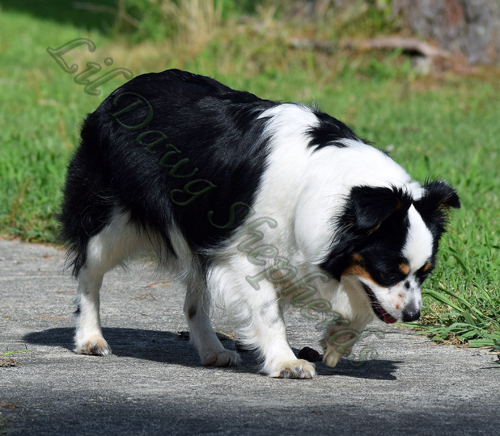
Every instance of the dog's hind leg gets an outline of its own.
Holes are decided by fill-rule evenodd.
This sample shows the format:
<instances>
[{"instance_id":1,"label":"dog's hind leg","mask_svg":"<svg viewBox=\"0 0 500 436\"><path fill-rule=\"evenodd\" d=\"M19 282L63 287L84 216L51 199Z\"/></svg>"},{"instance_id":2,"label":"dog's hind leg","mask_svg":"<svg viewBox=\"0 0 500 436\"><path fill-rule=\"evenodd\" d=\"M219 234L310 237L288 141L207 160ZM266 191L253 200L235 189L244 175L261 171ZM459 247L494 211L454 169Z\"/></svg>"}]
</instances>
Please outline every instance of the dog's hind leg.
<instances>
[{"instance_id":1,"label":"dog's hind leg","mask_svg":"<svg viewBox=\"0 0 500 436\"><path fill-rule=\"evenodd\" d=\"M240 358L237 352L225 349L221 343L211 325L209 317L209 299L205 280L203 274L191 274L187 282L187 292L184 306L184 310L190 331L190 341L195 346L199 353L202 364L210 366L234 366L239 364Z\"/></svg>"},{"instance_id":2,"label":"dog's hind leg","mask_svg":"<svg viewBox=\"0 0 500 436\"><path fill-rule=\"evenodd\" d=\"M98 234L89 239L86 252L86 260L78 274L78 283L76 321L75 349L76 353L105 356L111 353L111 349L103 337L101 328L99 310L99 294L104 274L110 270L132 254L140 246L140 238L137 230L127 222L127 216L122 214L115 214L108 225Z\"/></svg>"}]
</instances>

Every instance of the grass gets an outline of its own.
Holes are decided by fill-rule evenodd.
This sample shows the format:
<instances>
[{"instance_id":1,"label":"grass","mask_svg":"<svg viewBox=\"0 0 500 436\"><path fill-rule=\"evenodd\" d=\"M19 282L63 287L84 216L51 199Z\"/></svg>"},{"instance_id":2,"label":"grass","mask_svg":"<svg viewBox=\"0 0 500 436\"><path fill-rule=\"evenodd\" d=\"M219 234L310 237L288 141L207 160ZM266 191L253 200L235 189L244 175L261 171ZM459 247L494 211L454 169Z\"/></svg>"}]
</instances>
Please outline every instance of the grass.
<instances>
[{"instance_id":1,"label":"grass","mask_svg":"<svg viewBox=\"0 0 500 436\"><path fill-rule=\"evenodd\" d=\"M108 14L74 10L69 3L61 0L53 2L51 8L37 8L35 2L0 0L0 90L3 105L0 114L0 234L29 241L56 242L57 225L54 217L59 207L67 163L78 141L79 126L85 114L95 109L108 93L125 81L118 76L104 85L100 96L89 95L74 80L74 75L64 72L47 53L47 47L56 48L76 38L88 38L97 45L94 54L83 46L64 55L68 63L98 62L104 68L127 68L136 75L174 67L212 76L235 88L248 90L264 98L318 104L325 111L346 122L362 137L385 149L419 181L429 178L444 178L456 188L464 206L452 215L449 232L444 236L436 273L425 283L423 322L417 327L438 341L451 341L477 346L500 346L500 254L500 183L498 178L500 126L497 119L500 112L499 70L481 69L469 76L445 75L421 77L411 68L410 61L397 52L361 54L344 51L329 53L292 48L290 41L306 37L334 42L346 35L355 37L356 29L367 28L371 36L383 27L380 20L388 13L385 9L355 17L356 27L340 23L330 28L323 23L279 21L275 8L260 5L252 17L239 17L229 1L225 1L223 10L214 15L211 27L200 33L191 22L200 16L186 10L169 10L171 19L182 13L184 23L167 39L156 41L132 32L125 37L120 36ZM113 58L113 67L104 67L105 58ZM100 5L111 8L116 3L103 1Z\"/></svg>"},{"instance_id":2,"label":"grass","mask_svg":"<svg viewBox=\"0 0 500 436\"><path fill-rule=\"evenodd\" d=\"M26 350L16 351L8 351L1 354L0 353L0 357L10 356L15 354L26 353L32 351L27 349Z\"/></svg>"}]
</instances>

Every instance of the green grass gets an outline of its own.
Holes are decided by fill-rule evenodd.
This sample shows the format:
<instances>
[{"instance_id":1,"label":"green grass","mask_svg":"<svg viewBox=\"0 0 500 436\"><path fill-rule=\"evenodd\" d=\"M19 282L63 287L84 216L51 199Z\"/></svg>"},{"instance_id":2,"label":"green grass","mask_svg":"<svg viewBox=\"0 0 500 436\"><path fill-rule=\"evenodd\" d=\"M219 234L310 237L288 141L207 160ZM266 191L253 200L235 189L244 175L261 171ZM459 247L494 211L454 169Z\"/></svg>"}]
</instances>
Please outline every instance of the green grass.
<instances>
[{"instance_id":1,"label":"green grass","mask_svg":"<svg viewBox=\"0 0 500 436\"><path fill-rule=\"evenodd\" d=\"M74 76L64 72L46 52L47 47L56 48L75 38L90 38L98 47L92 55L84 48L74 50L68 58L82 66L88 59L102 64L105 57L113 57L115 67L129 68L135 74L177 67L212 76L235 88L247 90L265 98L318 104L325 111L346 122L362 137L385 149L419 181L429 178L444 178L458 190L463 207L451 215L450 232L443 237L437 269L424 288L423 332L439 341L452 340L474 346L500 346L500 254L500 184L498 176L500 165L500 123L499 72L493 69L471 77L447 75L440 78L419 77L399 53L380 53L364 56L340 52L331 55L291 49L288 42L296 29L271 19L262 27L263 18L238 20L228 18L215 34L190 45L182 44L180 39L129 46L127 41L117 36L107 14L77 13L61 0L48 9L36 7L37 2L0 0L0 94L3 100L0 115L0 234L20 237L24 240L54 242L57 228L54 216L59 207L67 163L78 141L79 126L85 114L95 109L108 93L125 81L118 77L105 84L101 96L90 96L74 80ZM339 38L340 26L332 39ZM317 35L327 35L322 27Z\"/></svg>"},{"instance_id":2,"label":"green grass","mask_svg":"<svg viewBox=\"0 0 500 436\"><path fill-rule=\"evenodd\" d=\"M16 354L26 353L32 351L27 349L26 350L16 351L8 351L1 354L0 353L0 357L10 356Z\"/></svg>"},{"instance_id":3,"label":"green grass","mask_svg":"<svg viewBox=\"0 0 500 436\"><path fill-rule=\"evenodd\" d=\"M0 113L0 178L2 185L2 194L0 198L0 232L16 235L28 240L53 241L56 228L54 216L61 199L61 188L64 178L66 165L72 149L77 142L78 127L83 116L94 109L101 99L83 93L83 87L75 84L72 76L64 72L46 52L46 47L56 47L78 37L90 37L97 45L105 40L98 32L91 33L79 30L73 25L35 18L25 13L0 11L0 92L2 96L2 109Z\"/></svg>"}]
</instances>

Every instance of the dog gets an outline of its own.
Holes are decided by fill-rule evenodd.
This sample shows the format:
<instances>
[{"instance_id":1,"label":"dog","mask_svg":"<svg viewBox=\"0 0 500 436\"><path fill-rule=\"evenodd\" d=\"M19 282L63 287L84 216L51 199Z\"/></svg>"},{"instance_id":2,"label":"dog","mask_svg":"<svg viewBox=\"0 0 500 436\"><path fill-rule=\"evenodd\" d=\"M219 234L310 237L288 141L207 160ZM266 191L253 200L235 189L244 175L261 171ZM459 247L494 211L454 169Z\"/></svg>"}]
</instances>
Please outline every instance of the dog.
<instances>
[{"instance_id":1,"label":"dog","mask_svg":"<svg viewBox=\"0 0 500 436\"><path fill-rule=\"evenodd\" d=\"M134 256L153 252L159 263L187 287L184 308L191 339L204 365L231 366L240 362L238 353L224 348L209 323L210 303L225 305L238 322L244 344L258 351L264 373L271 377L308 378L315 376L315 364L296 357L287 341L282 311L285 304L295 306L326 330L322 342L325 363L333 367L350 349L374 314L385 323L417 321L421 313L421 285L434 268L439 240L445 230L449 209L461 207L457 193L445 181L428 181L421 186L385 153L364 142L345 124L311 106L263 100L248 92L236 91L208 77L176 70L140 75L114 91L83 123L80 143L68 167L60 218L62 236L69 249L68 253L74 276L78 278L75 345L78 353L104 356L112 352L102 335L99 314L99 292L104 274Z\"/></svg>"}]
</instances>

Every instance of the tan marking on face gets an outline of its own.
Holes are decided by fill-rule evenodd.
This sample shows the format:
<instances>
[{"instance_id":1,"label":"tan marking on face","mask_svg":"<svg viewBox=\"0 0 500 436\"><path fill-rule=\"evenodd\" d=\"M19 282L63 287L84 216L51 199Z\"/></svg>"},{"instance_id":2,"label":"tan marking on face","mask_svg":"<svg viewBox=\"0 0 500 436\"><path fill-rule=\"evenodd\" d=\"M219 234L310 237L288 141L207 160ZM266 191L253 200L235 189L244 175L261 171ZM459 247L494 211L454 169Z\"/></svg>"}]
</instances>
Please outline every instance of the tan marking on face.
<instances>
[{"instance_id":1,"label":"tan marking on face","mask_svg":"<svg viewBox=\"0 0 500 436\"><path fill-rule=\"evenodd\" d=\"M355 264L350 266L342 273L341 279L342 278L352 275L356 275L365 279L373 283L377 283L375 281L364 267Z\"/></svg>"},{"instance_id":2,"label":"tan marking on face","mask_svg":"<svg viewBox=\"0 0 500 436\"><path fill-rule=\"evenodd\" d=\"M431 262L429 260L423 267L423 271L425 272L429 270L431 266Z\"/></svg>"},{"instance_id":3,"label":"tan marking on face","mask_svg":"<svg viewBox=\"0 0 500 436\"><path fill-rule=\"evenodd\" d=\"M352 257L353 264L354 263L362 263L364 262L364 258L359 254L354 254Z\"/></svg>"},{"instance_id":4,"label":"tan marking on face","mask_svg":"<svg viewBox=\"0 0 500 436\"><path fill-rule=\"evenodd\" d=\"M408 275L410 271L410 267L409 265L405 263L401 263L399 266L399 269L403 274Z\"/></svg>"},{"instance_id":5,"label":"tan marking on face","mask_svg":"<svg viewBox=\"0 0 500 436\"><path fill-rule=\"evenodd\" d=\"M395 305L395 309L398 310L399 310L400 306L399 302L398 304Z\"/></svg>"}]
</instances>

